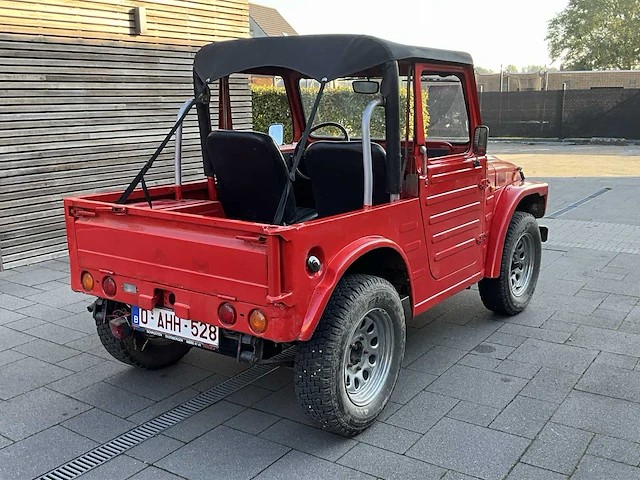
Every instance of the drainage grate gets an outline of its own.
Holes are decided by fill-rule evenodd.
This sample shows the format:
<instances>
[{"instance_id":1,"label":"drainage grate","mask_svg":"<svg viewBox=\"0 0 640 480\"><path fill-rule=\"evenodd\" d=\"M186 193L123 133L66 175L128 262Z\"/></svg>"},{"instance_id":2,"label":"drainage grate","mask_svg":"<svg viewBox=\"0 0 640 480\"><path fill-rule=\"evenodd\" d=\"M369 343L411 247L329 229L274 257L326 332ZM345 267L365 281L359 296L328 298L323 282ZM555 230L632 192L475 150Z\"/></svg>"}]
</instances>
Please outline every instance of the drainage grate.
<instances>
[{"instance_id":1,"label":"drainage grate","mask_svg":"<svg viewBox=\"0 0 640 480\"><path fill-rule=\"evenodd\" d=\"M611 187L606 187L598 191L561 209L550 214L546 218L554 219L570 211L571 210L580 206L594 198L595 198L605 193L611 189Z\"/></svg>"},{"instance_id":2,"label":"drainage grate","mask_svg":"<svg viewBox=\"0 0 640 480\"><path fill-rule=\"evenodd\" d=\"M280 368L277 364L256 365L227 380L207 391L202 393L182 404L100 446L53 470L40 477L40 480L72 480L101 465L154 436L188 418L250 384L262 377ZM294 353L292 348L274 357L275 360L286 360Z\"/></svg>"}]
</instances>

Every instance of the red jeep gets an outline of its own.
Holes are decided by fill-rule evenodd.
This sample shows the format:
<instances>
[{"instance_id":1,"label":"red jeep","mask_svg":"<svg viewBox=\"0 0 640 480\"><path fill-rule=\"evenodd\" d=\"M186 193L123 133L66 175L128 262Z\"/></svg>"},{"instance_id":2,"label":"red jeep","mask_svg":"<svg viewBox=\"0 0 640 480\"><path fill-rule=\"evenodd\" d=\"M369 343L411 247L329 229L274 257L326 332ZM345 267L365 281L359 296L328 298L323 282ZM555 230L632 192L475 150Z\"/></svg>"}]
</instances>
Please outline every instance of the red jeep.
<instances>
[{"instance_id":1,"label":"red jeep","mask_svg":"<svg viewBox=\"0 0 640 480\"><path fill-rule=\"evenodd\" d=\"M141 368L158 369L175 363L195 345L252 363L268 362L281 352L295 344L294 387L303 409L325 429L351 436L370 426L392 395L405 350L405 321L477 282L484 306L503 315L516 315L530 303L537 281L546 229L535 222L545 214L548 185L527 181L519 167L486 155L488 128L482 125L471 56L463 53L400 45L367 36L325 35L244 39L205 45L194 58L195 97L183 106L175 126L126 190L65 199L72 289L98 296L91 308L102 344L116 359ZM233 74L277 76L286 91L291 141L282 142L283 125L274 124L268 133L234 130L229 77ZM180 173L181 123L193 105L197 111L205 180L182 184ZM143 177L174 134L176 138L176 185L147 187Z\"/></svg>"}]
</instances>

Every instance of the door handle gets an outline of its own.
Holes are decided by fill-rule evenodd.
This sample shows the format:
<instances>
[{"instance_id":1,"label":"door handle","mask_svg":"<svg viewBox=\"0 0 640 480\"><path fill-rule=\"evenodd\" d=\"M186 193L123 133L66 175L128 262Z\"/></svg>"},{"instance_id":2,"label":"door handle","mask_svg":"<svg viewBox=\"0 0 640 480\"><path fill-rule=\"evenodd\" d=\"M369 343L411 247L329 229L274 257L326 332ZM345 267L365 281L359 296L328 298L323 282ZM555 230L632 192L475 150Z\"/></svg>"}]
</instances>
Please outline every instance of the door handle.
<instances>
[{"instance_id":1,"label":"door handle","mask_svg":"<svg viewBox=\"0 0 640 480\"><path fill-rule=\"evenodd\" d=\"M423 158L423 165L422 172L425 177L425 187L428 183L427 168L427 150L426 146L422 145L424 146L420 146L420 152Z\"/></svg>"}]
</instances>

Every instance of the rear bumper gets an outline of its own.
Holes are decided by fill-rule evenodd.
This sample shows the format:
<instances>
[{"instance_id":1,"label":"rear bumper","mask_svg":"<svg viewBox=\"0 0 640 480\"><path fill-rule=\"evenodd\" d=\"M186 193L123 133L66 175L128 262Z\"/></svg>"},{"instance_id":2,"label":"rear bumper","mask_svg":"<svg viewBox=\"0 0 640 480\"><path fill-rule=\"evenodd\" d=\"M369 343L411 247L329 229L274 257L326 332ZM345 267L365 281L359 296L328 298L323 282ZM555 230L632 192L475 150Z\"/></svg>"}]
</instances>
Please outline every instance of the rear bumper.
<instances>
[{"instance_id":1,"label":"rear bumper","mask_svg":"<svg viewBox=\"0 0 640 480\"><path fill-rule=\"evenodd\" d=\"M195 320L217 326L224 330L248 334L252 336L280 343L288 343L298 339L301 321L297 321L296 308L288 308L280 304L264 305L259 305L241 301L234 297L196 292L174 287L155 284L137 279L115 274L110 275L116 281L117 289L116 295L112 296L107 295L102 289L102 280L106 273L97 270L81 269L90 272L95 280L94 288L90 291L84 290L80 282L81 271L72 273L72 290L131 305L136 305L143 309L149 310L162 304L164 299L170 296L174 301L174 305L168 305L164 301L164 308L172 308L177 316L185 320ZM268 326L265 334L258 334L252 331L249 325L249 315L255 309L260 309L266 316L268 320ZM222 303L231 303L237 312L237 321L232 327L219 322L217 311ZM128 293L123 290L123 283L135 285L137 293Z\"/></svg>"}]
</instances>

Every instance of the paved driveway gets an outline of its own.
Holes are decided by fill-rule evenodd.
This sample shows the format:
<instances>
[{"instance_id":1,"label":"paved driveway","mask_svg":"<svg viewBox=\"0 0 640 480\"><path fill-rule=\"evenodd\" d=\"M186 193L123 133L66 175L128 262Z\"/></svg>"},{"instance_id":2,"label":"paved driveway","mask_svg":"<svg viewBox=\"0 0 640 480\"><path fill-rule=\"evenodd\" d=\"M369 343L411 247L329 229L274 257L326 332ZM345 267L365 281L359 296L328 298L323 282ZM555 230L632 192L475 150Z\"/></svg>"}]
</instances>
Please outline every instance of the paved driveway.
<instances>
[{"instance_id":1,"label":"paved driveway","mask_svg":"<svg viewBox=\"0 0 640 480\"><path fill-rule=\"evenodd\" d=\"M361 436L347 440L312 427L295 402L290 369L279 368L244 388L241 376L232 394L120 454L80 478L117 480L122 479L315 478L456 479L640 479L640 254L640 179L551 179L550 214L608 186L611 190L548 221L551 237L544 250L542 274L534 301L523 314L506 320L483 309L475 289L465 291L410 322L407 355L394 397L378 422ZM114 361L101 347L85 307L90 299L67 288L68 265L62 259L0 273L0 479L14 480L34 478L213 388L218 385L248 368L236 361L194 349L178 365L160 372L141 372Z\"/></svg>"}]
</instances>

